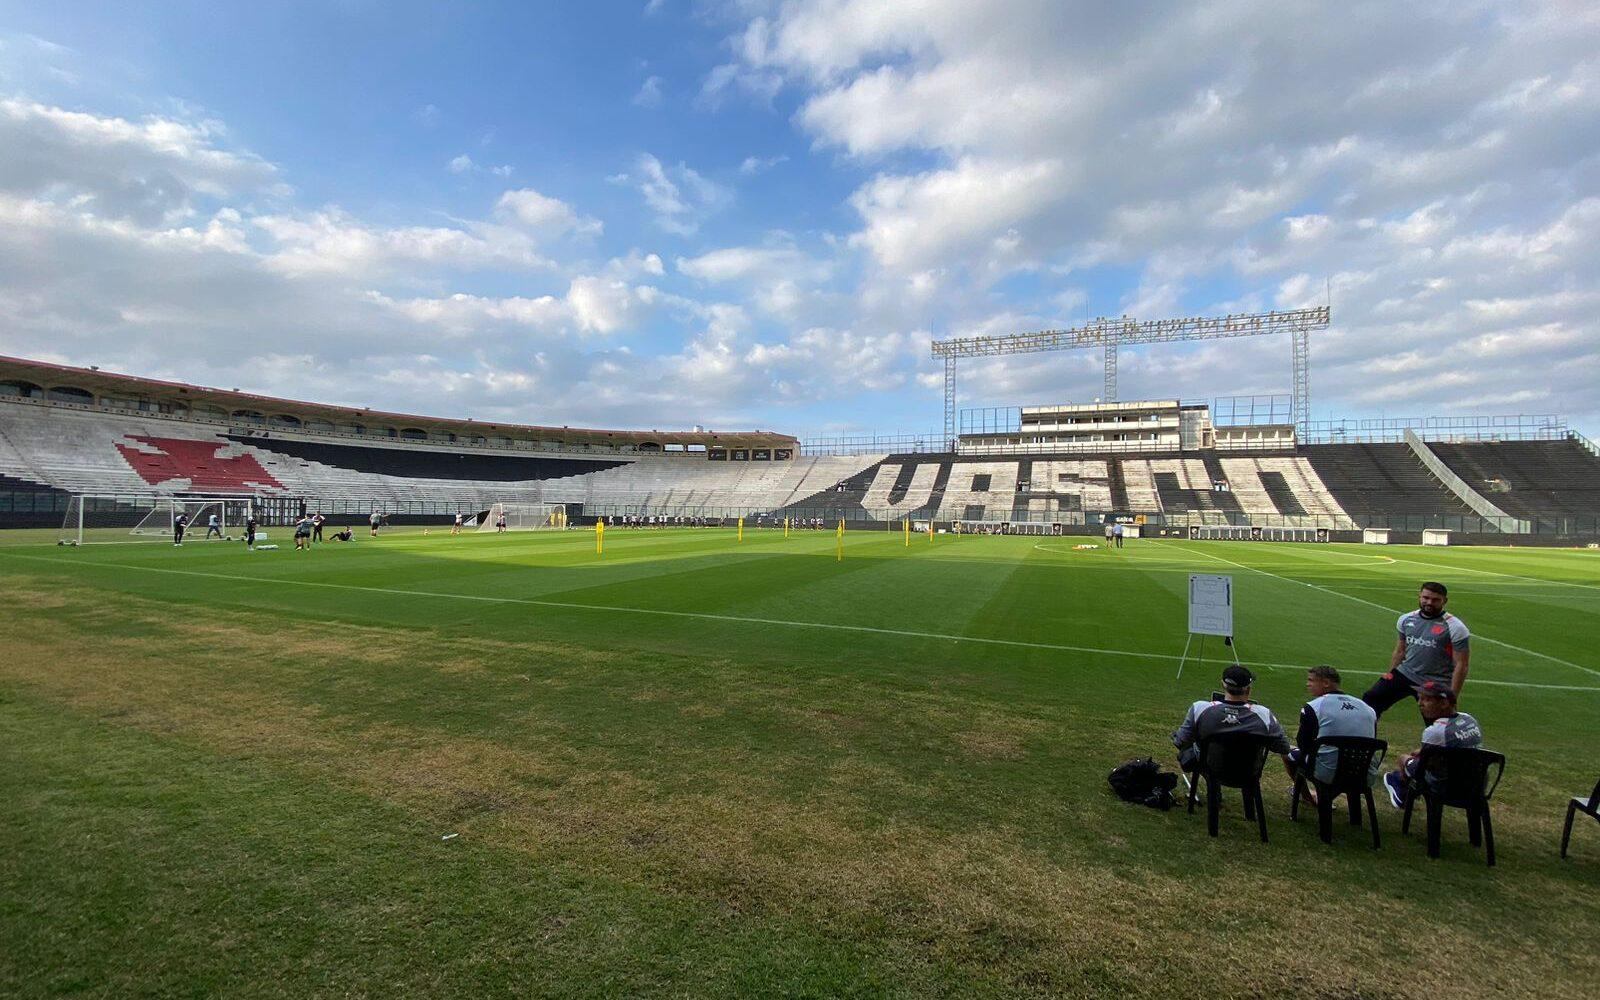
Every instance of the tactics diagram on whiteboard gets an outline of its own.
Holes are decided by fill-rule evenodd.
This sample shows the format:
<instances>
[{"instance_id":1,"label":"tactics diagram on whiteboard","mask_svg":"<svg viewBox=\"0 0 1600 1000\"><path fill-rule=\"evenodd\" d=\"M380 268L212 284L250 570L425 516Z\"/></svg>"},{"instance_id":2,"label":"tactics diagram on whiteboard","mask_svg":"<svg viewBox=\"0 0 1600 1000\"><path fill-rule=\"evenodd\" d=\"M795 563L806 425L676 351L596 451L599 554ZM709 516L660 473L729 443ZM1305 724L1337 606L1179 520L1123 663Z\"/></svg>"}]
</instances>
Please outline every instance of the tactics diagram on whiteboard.
<instances>
[{"instance_id":1,"label":"tactics diagram on whiteboard","mask_svg":"<svg viewBox=\"0 0 1600 1000\"><path fill-rule=\"evenodd\" d=\"M1233 620L1232 577L1223 575L1191 574L1189 578L1189 616L1188 631L1193 634L1231 637L1234 633Z\"/></svg>"}]
</instances>

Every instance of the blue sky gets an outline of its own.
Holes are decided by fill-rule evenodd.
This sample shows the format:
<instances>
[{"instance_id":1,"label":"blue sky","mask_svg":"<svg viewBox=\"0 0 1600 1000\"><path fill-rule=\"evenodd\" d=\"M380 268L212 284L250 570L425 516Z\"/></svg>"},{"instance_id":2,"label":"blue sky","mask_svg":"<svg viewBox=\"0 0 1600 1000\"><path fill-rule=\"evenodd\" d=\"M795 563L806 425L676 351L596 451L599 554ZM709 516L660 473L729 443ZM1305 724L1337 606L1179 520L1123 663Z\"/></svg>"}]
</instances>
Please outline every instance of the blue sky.
<instances>
[{"instance_id":1,"label":"blue sky","mask_svg":"<svg viewBox=\"0 0 1600 1000\"><path fill-rule=\"evenodd\" d=\"M941 398L929 338L1066 325L1100 314L1153 317L1318 304L1331 285L1335 328L1313 339L1314 416L1562 413L1594 436L1600 429L1600 264L1600 15L1582 3L1321 4L1231 0L1198 4L828 0L644 0L579 4L272 3L0 4L0 352L393 410L561 424L886 431L936 428ZM1276 339L1124 352L1123 398L1288 391L1288 342ZM1066 354L971 365L962 371L963 406L1087 400L1099 394L1099 357Z\"/></svg>"}]
</instances>

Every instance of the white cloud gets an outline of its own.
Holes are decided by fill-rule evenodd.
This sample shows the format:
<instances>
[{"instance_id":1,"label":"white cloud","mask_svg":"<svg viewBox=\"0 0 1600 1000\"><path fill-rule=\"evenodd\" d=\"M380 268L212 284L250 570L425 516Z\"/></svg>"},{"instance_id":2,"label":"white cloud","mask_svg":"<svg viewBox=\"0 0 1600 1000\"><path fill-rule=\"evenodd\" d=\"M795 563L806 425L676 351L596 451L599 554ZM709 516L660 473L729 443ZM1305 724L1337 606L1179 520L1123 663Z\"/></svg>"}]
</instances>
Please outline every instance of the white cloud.
<instances>
[{"instance_id":1,"label":"white cloud","mask_svg":"<svg viewBox=\"0 0 1600 1000\"><path fill-rule=\"evenodd\" d=\"M1177 7L1156 19L1135 8L1086 9L1049 0L931 0L913 5L854 0L793 0L753 14L728 40L740 64L716 78L725 90L737 73L778 73L801 93L796 122L816 143L876 170L849 198L861 221L847 243L870 254L857 299L861 313L903 327L1011 312L1011 322L1053 322L1056 316L1007 309L996 283L1022 269L1082 286L1094 269L1133 269L1135 283L1095 311L1196 312L1209 307L1272 302L1274 286L1304 274L1304 295L1320 298L1323 275L1333 276L1336 328L1314 339L1314 386L1323 399L1411 401L1420 409L1494 404L1548 378L1522 363L1473 371L1453 384L1351 374L1367 357L1414 338L1462 338L1464 360L1492 347L1499 362L1519 343L1563 360L1557 383L1600 366L1600 327L1571 291L1594 286L1595 265L1569 248L1589 230L1586 201L1600 192L1600 22L1581 5L1463 3L1412 5L1358 2L1335 9L1235 0ZM1166 381L1189 379L1195 395L1222 392L1227 384L1285 383L1284 358L1252 344L1169 352L1173 363L1147 366L1144 352L1130 352L1124 373ZM1046 286L1036 305L1076 312L1090 303ZM1597 412L1593 395L1552 388L1569 412ZM1093 365L1065 364L1057 373L1092 388ZM1242 285L1222 302L1207 302L1205 289Z\"/></svg>"},{"instance_id":2,"label":"white cloud","mask_svg":"<svg viewBox=\"0 0 1600 1000\"><path fill-rule=\"evenodd\" d=\"M780 154L770 157L747 156L740 164L739 172L746 176L753 176L767 171L789 159L787 155Z\"/></svg>"},{"instance_id":3,"label":"white cloud","mask_svg":"<svg viewBox=\"0 0 1600 1000\"><path fill-rule=\"evenodd\" d=\"M732 95L741 95L761 106L770 107L783 83L783 77L775 72L747 69L736 63L728 63L716 67L706 76L697 99L698 105L711 109L721 108Z\"/></svg>"},{"instance_id":4,"label":"white cloud","mask_svg":"<svg viewBox=\"0 0 1600 1000\"><path fill-rule=\"evenodd\" d=\"M637 106L645 108L654 108L660 105L662 98L661 84L663 79L655 74L647 77L633 97L631 102Z\"/></svg>"},{"instance_id":5,"label":"white cloud","mask_svg":"<svg viewBox=\"0 0 1600 1000\"><path fill-rule=\"evenodd\" d=\"M495 210L498 217L542 236L555 236L571 233L587 236L599 235L604 229L600 220L581 216L568 204L558 199L546 196L530 188L505 191L496 203Z\"/></svg>"},{"instance_id":6,"label":"white cloud","mask_svg":"<svg viewBox=\"0 0 1600 1000\"><path fill-rule=\"evenodd\" d=\"M148 223L174 221L195 210L198 198L216 199L255 192L283 194L274 166L253 155L224 148L225 129L215 121L192 122L152 116L137 122L4 97L0 107L0 190L63 201L76 200L101 215L129 218Z\"/></svg>"},{"instance_id":7,"label":"white cloud","mask_svg":"<svg viewBox=\"0 0 1600 1000\"><path fill-rule=\"evenodd\" d=\"M460 154L450 160L447 164L447 169L452 173L459 174L471 172L475 167L474 160L467 154Z\"/></svg>"},{"instance_id":8,"label":"white cloud","mask_svg":"<svg viewBox=\"0 0 1600 1000\"><path fill-rule=\"evenodd\" d=\"M646 153L637 157L632 174L620 174L610 178L613 182L629 184L636 188L654 214L656 223L662 230L680 236L694 236L704 217L727 202L730 194L720 185L707 179L685 164L668 167L653 155Z\"/></svg>"},{"instance_id":9,"label":"white cloud","mask_svg":"<svg viewBox=\"0 0 1600 1000\"><path fill-rule=\"evenodd\" d=\"M450 269L506 268L520 270L550 267L549 261L538 253L530 236L508 227L477 224L469 228L411 226L387 228L368 225L335 207L315 212L256 216L249 221L274 241L274 247L264 260L267 267L289 274L317 273L363 275L383 274L400 265L415 264Z\"/></svg>"}]
</instances>

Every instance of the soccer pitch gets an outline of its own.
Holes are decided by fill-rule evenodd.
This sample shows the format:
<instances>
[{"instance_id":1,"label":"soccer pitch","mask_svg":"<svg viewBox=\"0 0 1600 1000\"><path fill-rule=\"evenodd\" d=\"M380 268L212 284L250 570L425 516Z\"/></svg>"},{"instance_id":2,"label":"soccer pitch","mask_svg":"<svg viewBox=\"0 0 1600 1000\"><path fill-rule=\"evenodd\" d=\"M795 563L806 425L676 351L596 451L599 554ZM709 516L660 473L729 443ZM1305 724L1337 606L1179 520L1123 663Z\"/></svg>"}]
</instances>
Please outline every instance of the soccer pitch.
<instances>
[{"instance_id":1,"label":"soccer pitch","mask_svg":"<svg viewBox=\"0 0 1600 1000\"><path fill-rule=\"evenodd\" d=\"M1590 996L1600 971L1600 829L1580 817L1571 860L1556 858L1564 803L1600 778L1600 552L1131 540L1123 551L1073 549L1088 539L846 533L840 561L832 532L612 529L598 558L592 533L388 533L374 541L359 527L354 544L247 554L239 543L118 544L62 549L25 533L0 533L0 790L5 848L0 860L0 994L61 995L1045 996ZM1146 753L1172 767L1169 736L1189 703L1214 689L1226 652L1217 639L1176 680L1189 572L1232 574L1240 655L1259 675L1256 694L1293 732L1307 664L1334 663L1357 694L1387 665L1397 613L1413 608L1419 582L1440 579L1474 635L1472 671L1462 702L1509 764L1494 801L1498 867L1486 869L1458 811L1447 815L1442 859L1426 859L1420 815L1409 838L1381 802L1382 850L1338 819L1332 847L1318 840L1314 810L1290 824L1282 766L1267 762L1268 844L1261 844L1230 793L1216 840L1201 817L1117 802L1104 782L1112 765ZM1406 702L1381 722L1392 755L1415 746L1422 724Z\"/></svg>"}]
</instances>

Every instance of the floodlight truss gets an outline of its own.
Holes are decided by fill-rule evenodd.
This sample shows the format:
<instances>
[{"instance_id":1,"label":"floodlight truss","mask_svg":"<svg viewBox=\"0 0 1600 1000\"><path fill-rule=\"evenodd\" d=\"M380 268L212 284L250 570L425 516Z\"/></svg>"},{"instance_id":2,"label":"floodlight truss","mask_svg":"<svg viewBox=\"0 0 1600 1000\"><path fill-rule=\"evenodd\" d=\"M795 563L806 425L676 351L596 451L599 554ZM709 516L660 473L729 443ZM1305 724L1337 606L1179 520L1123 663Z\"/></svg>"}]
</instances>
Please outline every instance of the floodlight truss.
<instances>
[{"instance_id":1,"label":"floodlight truss","mask_svg":"<svg viewBox=\"0 0 1600 1000\"><path fill-rule=\"evenodd\" d=\"M1309 331L1330 326L1330 307L1325 305L1306 309L1140 321L1126 317L1097 319L1078 327L1009 335L956 338L932 342L932 356L944 359L944 401L945 433L952 449L956 442L956 364L958 358L998 356L1093 348L1104 351L1104 401L1111 402L1117 399L1117 352L1121 346L1257 336L1288 332L1292 340L1292 420L1303 437L1309 425Z\"/></svg>"}]
</instances>

